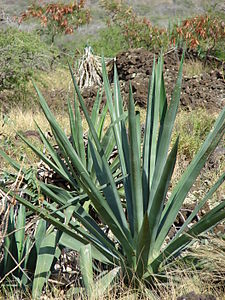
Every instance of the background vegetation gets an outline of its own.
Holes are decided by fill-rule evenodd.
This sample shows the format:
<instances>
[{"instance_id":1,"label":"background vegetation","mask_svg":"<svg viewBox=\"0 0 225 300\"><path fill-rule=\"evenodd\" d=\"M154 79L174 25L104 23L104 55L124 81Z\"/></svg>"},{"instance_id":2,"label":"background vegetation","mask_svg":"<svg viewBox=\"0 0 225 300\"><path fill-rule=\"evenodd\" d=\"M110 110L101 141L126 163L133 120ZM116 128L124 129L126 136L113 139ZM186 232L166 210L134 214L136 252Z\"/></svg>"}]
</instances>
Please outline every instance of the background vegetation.
<instances>
[{"instance_id":1,"label":"background vegetation","mask_svg":"<svg viewBox=\"0 0 225 300\"><path fill-rule=\"evenodd\" d=\"M21 105L25 104L28 100L29 97L28 86L29 81L32 76L38 81L38 71L46 72L51 70L56 66L59 51L54 47L50 47L41 41L40 37L34 33L29 33L13 28L8 28L0 31L0 46L1 50L0 61L0 66L1 70L0 77L0 92L9 91L10 97L5 101L5 105L13 106L18 100L21 101Z\"/></svg>"},{"instance_id":2,"label":"background vegetation","mask_svg":"<svg viewBox=\"0 0 225 300\"><path fill-rule=\"evenodd\" d=\"M48 71L59 66L63 70L68 59L73 64L83 53L84 47L88 44L92 46L94 53L101 56L103 52L106 57L113 57L119 52L131 48L143 47L150 50L158 51L162 48L166 51L172 47L181 47L185 44L187 48L196 50L201 58L205 58L209 55L215 55L219 60L224 60L224 26L225 18L223 13L221 13L219 4L212 6L204 6L209 10L201 15L181 21L169 20L167 27L156 26L153 21L136 13L141 10L133 2L134 8L128 5L130 3L104 0L92 3L91 12L85 7L83 1L78 2L77 6L72 6L68 3L57 7L57 4L40 6L39 2L31 2L32 6L28 7L21 0L17 19L13 17L12 6L6 3L4 4L5 10L0 27L1 54L0 61L2 70L0 76L1 84L0 89L4 104L8 108L4 95L7 94L13 103L18 102L29 103L33 102L28 95L27 85L31 76L35 76L35 70ZM95 22L102 24L97 32L92 33L95 27ZM58 72L52 72L51 77L58 76ZM102 18L105 12L107 18ZM27 29L33 33L26 33ZM144 6L143 11L149 8ZM13 89L17 92L12 93ZM170 7L171 3L166 5Z\"/></svg>"}]
</instances>

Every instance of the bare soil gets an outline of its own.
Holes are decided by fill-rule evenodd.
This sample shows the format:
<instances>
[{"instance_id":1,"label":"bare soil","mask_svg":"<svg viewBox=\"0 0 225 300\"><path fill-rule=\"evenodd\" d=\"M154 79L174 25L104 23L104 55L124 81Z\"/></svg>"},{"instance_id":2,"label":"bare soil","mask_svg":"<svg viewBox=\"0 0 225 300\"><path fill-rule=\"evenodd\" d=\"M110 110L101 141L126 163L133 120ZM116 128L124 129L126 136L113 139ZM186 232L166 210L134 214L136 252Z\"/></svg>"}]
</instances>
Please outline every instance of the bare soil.
<instances>
[{"instance_id":1,"label":"bare soil","mask_svg":"<svg viewBox=\"0 0 225 300\"><path fill-rule=\"evenodd\" d=\"M191 77L183 76L183 78L180 105L182 109L191 110L198 108L204 108L210 111L218 112L225 106L225 92L224 67L221 62L211 59L206 62L209 67L204 69L203 73L199 75L195 75ZM137 105L141 107L146 107L147 101L149 79L151 75L154 56L154 53L153 53L141 48L139 49L134 49L118 54L116 58L116 65L121 87L121 91L125 101L128 99L129 83L130 81L132 86L134 99ZM168 101L170 100L172 92L174 88L180 63L181 55L181 51L172 51L164 54L164 78ZM91 109L92 104L97 92L97 87L84 90L83 95L86 100L87 106ZM195 53L193 53L186 56L185 60L186 64L188 61L192 62L198 59Z\"/></svg>"},{"instance_id":2,"label":"bare soil","mask_svg":"<svg viewBox=\"0 0 225 300\"><path fill-rule=\"evenodd\" d=\"M212 295L208 294L196 294L195 292L191 292L187 294L177 298L177 300L216 300L216 297Z\"/></svg>"}]
</instances>

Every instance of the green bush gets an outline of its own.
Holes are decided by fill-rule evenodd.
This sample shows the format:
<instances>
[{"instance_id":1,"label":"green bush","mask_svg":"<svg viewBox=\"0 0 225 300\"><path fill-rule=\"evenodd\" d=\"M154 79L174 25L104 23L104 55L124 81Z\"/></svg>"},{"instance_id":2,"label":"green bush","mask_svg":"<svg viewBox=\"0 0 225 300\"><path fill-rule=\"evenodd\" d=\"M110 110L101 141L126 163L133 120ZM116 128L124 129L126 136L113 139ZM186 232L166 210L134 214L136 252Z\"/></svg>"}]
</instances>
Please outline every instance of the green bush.
<instances>
[{"instance_id":1,"label":"green bush","mask_svg":"<svg viewBox=\"0 0 225 300\"><path fill-rule=\"evenodd\" d=\"M90 40L92 47L93 48L95 53L100 55L104 54L105 57L113 57L117 55L120 51L126 50L130 47L122 33L122 31L120 27L115 25L102 29L99 33L99 35L97 39L93 40L93 42Z\"/></svg>"},{"instance_id":2,"label":"green bush","mask_svg":"<svg viewBox=\"0 0 225 300\"><path fill-rule=\"evenodd\" d=\"M51 49L44 43L40 39L36 34L24 32L14 28L8 28L0 31L0 92L4 90L8 90L13 91L17 93L22 92L26 92L27 84L30 78L34 73L35 70L49 70L53 64L54 60L57 56L56 50Z\"/></svg>"}]
</instances>

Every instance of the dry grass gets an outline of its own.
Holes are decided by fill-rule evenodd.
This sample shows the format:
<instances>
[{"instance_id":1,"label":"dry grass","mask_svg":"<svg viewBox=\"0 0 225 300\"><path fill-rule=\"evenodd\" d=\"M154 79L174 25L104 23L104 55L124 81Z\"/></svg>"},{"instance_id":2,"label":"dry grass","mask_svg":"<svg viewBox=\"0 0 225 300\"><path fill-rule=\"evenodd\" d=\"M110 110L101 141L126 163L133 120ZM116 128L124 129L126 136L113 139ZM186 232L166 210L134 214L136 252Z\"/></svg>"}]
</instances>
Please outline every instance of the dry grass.
<instances>
[{"instance_id":1,"label":"dry grass","mask_svg":"<svg viewBox=\"0 0 225 300\"><path fill-rule=\"evenodd\" d=\"M0 117L0 121L1 133L12 137L15 136L18 131L36 130L36 128L35 121L41 127L43 131L49 131L50 129L47 121L43 113L40 111L32 112L34 111L23 111L18 109L14 110L13 108L7 116L7 121L6 119L4 123L4 117L2 116ZM67 131L69 128L69 122L68 115L61 114L59 113L55 113L55 116L57 121L63 129Z\"/></svg>"},{"instance_id":2,"label":"dry grass","mask_svg":"<svg viewBox=\"0 0 225 300\"><path fill-rule=\"evenodd\" d=\"M199 61L193 61L189 60L186 62L184 62L183 67L183 74L185 77L189 77L198 76L209 71L209 67L205 66L204 67L204 63L198 60Z\"/></svg>"},{"instance_id":3,"label":"dry grass","mask_svg":"<svg viewBox=\"0 0 225 300\"><path fill-rule=\"evenodd\" d=\"M26 157L26 164L31 165L37 161L37 157L33 153L30 148L23 143L17 135L18 131L19 132L26 135L27 132L30 131L37 133L37 129L36 124L37 123L43 131L46 134L51 131L48 122L45 117L42 111L38 109L36 111L30 110L25 111L18 108L14 108L5 116L2 114L0 114L0 146L7 154L11 156L18 161L21 159L21 155ZM69 116L67 110L63 111L54 111L54 115L58 123L64 131L69 137L70 133L70 129ZM36 134L31 134L27 136L30 141L34 143L34 145L42 149L43 145L37 136L35 137ZM106 116L105 127L109 126L110 120L109 116ZM87 122L83 118L83 127L84 131L87 130ZM0 160L0 168L2 169L4 165L4 161ZM49 139L54 143L55 143L53 139Z\"/></svg>"},{"instance_id":4,"label":"dry grass","mask_svg":"<svg viewBox=\"0 0 225 300\"><path fill-rule=\"evenodd\" d=\"M0 146L7 154L15 159L15 160L20 161L22 157L26 157L25 162L27 165L31 165L36 162L38 162L38 158L34 155L30 148L23 143L17 135L17 132L25 133L28 131L37 131L35 122L35 120L45 133L50 131L49 125L44 116L42 112L38 111L35 112L29 111L24 112L24 111L17 109L13 109L7 116L7 120L2 114L0 117L0 129L1 127L0 136ZM55 116L60 125L65 131L68 135L69 125L68 115L63 115L58 113ZM29 138L40 150L43 146L39 139L32 134ZM2 169L6 166L4 161L2 159L0 163L0 168Z\"/></svg>"},{"instance_id":5,"label":"dry grass","mask_svg":"<svg viewBox=\"0 0 225 300\"><path fill-rule=\"evenodd\" d=\"M219 300L225 300L224 288L225 272L225 267L224 263L225 257L225 241L222 239L214 238L207 244L198 246L190 252L193 256L199 259L203 264L201 269L197 270L190 264L178 263L173 269L168 270L167 275L169 279L167 283L162 283L158 282L154 288L147 288L142 283L138 290L125 286L122 280L115 283L115 285L102 296L95 298L88 298L91 300L134 300L138 299L147 300L176 300L179 296L187 294L193 291L197 294L210 294L215 296ZM65 300L71 299L82 300L87 299L84 294L74 296L74 290L77 286L71 286L69 290L59 286L55 283L49 283L48 287L39 300ZM15 290L9 291L3 290L4 295L0 295L0 299L8 299L12 300L27 299L32 299L30 294Z\"/></svg>"},{"instance_id":6,"label":"dry grass","mask_svg":"<svg viewBox=\"0 0 225 300\"><path fill-rule=\"evenodd\" d=\"M225 236L222 238L216 238L212 236L211 236L209 240L205 240L207 241L199 247L197 248L193 248L192 251L192 255L196 258L200 260L202 264L202 269L201 271L205 274L204 276L204 280L211 283L215 288L218 284L221 288L223 286L225 293L225 240Z\"/></svg>"}]
</instances>

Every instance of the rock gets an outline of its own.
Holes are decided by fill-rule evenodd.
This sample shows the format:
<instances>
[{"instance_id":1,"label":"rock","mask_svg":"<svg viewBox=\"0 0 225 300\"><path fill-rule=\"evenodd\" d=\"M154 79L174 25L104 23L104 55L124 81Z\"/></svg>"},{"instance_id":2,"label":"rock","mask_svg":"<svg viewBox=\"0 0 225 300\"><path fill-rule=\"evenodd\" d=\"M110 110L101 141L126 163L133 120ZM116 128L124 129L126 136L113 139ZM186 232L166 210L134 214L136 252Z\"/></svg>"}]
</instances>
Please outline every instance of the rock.
<instances>
[{"instance_id":1,"label":"rock","mask_svg":"<svg viewBox=\"0 0 225 300\"><path fill-rule=\"evenodd\" d=\"M216 300L216 297L212 295L208 294L196 294L195 292L191 292L187 294L177 298L177 300Z\"/></svg>"},{"instance_id":2,"label":"rock","mask_svg":"<svg viewBox=\"0 0 225 300\"><path fill-rule=\"evenodd\" d=\"M126 105L129 93L129 82L131 82L134 92L134 99L139 107L146 107L148 91L148 82L152 72L154 53L151 52L144 49L132 49L118 54L116 58L116 63L119 79L122 83L121 91ZM182 92L180 104L181 108L185 110L192 110L201 107L217 113L223 108L225 100L225 83L221 74L218 70L206 72L201 74L201 76L185 77L182 83ZM173 51L164 55L164 77L168 101L170 101L175 84L179 67L179 59L181 56L181 52ZM97 88L90 88L83 91L83 96L90 111L97 93ZM114 70L112 69L109 73L109 77L112 78ZM194 54L186 59L186 64L189 59L193 60Z\"/></svg>"}]
</instances>

